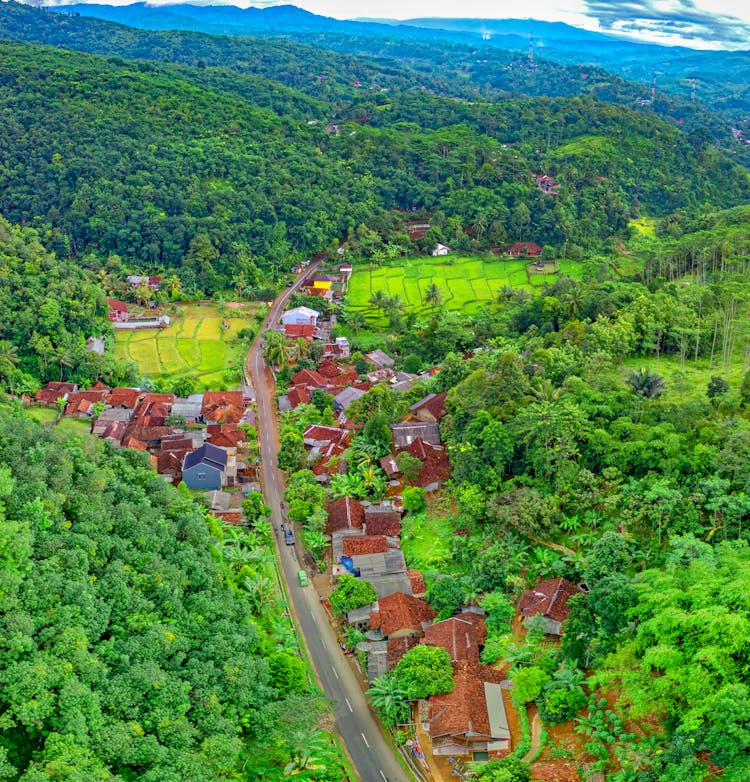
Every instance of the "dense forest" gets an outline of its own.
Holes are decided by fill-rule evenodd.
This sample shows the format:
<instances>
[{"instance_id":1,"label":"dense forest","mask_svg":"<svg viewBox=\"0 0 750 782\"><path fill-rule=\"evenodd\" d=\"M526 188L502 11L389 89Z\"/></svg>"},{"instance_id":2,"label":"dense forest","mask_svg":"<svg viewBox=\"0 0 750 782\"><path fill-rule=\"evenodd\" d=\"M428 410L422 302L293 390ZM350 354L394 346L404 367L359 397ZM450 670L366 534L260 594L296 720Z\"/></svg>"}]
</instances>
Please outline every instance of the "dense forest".
<instances>
[{"instance_id":1,"label":"dense forest","mask_svg":"<svg viewBox=\"0 0 750 782\"><path fill-rule=\"evenodd\" d=\"M313 102L266 80L237 73L99 57L22 44L1 45L0 106L6 137L0 153L1 211L10 221L36 227L48 249L62 258L94 255L96 269L116 254L129 268L178 270L185 290L212 293L225 289L230 278L241 272L251 284L263 282L259 271L276 273L294 257L315 252L349 235L371 229L376 244L397 235L411 250L398 209L434 213L437 237L468 250L524 239L580 253L627 231L628 219L644 211L657 215L711 204L729 206L742 202L748 191L747 172L714 149L704 134L687 135L658 120L586 97L524 100L472 104L426 95L395 94L354 101L342 115L334 133L326 132L326 105L304 120L299 115ZM542 171L560 179L558 196L547 196L536 186L532 174Z\"/></svg>"},{"instance_id":2,"label":"dense forest","mask_svg":"<svg viewBox=\"0 0 750 782\"><path fill-rule=\"evenodd\" d=\"M316 720L326 706L310 686L268 576L270 525L260 521L252 533L225 531L188 498L158 477L140 452L103 447L98 441L55 435L32 421L0 414L0 624L3 639L0 645L0 779L28 782L57 779L81 782L93 780L179 782L219 779L276 780L293 771L299 779L335 781L342 779L329 738L322 733Z\"/></svg>"}]
</instances>

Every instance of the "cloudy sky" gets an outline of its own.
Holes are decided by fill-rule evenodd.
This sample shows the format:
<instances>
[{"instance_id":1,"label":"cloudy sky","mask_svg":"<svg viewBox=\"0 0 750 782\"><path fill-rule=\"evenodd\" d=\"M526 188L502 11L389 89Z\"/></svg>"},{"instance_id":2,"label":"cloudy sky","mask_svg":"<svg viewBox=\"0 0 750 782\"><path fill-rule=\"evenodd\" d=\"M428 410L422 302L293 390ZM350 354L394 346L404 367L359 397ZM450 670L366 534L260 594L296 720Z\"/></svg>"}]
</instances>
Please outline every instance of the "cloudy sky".
<instances>
[{"instance_id":1,"label":"cloudy sky","mask_svg":"<svg viewBox=\"0 0 750 782\"><path fill-rule=\"evenodd\" d=\"M511 0L149 0L153 5L174 2L221 3L242 6L268 6L286 3L296 5L316 13L343 19L363 17L401 19L421 17L454 17L491 19L530 18L548 21L560 21L591 30L612 33L650 42L685 45L696 48L750 49L750 0L597 0L533 0L527 4ZM135 0L77 0L123 5ZM67 0L50 0L54 3Z\"/></svg>"}]
</instances>

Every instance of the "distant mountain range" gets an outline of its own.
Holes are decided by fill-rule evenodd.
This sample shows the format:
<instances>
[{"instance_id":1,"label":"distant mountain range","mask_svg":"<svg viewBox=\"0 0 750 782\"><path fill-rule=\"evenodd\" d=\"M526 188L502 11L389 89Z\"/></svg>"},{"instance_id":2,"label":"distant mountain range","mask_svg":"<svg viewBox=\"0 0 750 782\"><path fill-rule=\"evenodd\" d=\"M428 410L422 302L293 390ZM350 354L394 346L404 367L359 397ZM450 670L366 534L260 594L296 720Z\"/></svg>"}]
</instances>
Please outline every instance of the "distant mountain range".
<instances>
[{"instance_id":1,"label":"distant mountain range","mask_svg":"<svg viewBox=\"0 0 750 782\"><path fill-rule=\"evenodd\" d=\"M183 4L154 7L141 2L125 6L79 3L50 7L52 11L95 17L147 30L184 30L235 36L285 37L317 43L321 36L341 36L421 41L425 43L446 41L518 52L528 52L533 33L533 55L564 64L598 66L621 76L650 86L655 78L657 88L687 100L704 102L710 110L728 117L733 123L742 125L750 115L750 51L706 51L633 42L605 34L579 29L563 23L516 19L498 20L426 18L398 22L391 20L339 20L314 14L291 5L244 9L227 5L210 6Z\"/></svg>"}]
</instances>

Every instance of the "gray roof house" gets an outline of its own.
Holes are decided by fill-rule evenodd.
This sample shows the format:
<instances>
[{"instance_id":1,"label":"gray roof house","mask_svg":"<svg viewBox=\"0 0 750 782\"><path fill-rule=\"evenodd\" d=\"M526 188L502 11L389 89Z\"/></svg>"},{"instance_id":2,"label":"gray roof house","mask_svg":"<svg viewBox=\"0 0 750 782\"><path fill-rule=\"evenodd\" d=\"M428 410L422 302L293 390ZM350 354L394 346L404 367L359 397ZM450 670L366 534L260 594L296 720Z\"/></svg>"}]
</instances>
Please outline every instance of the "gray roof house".
<instances>
[{"instance_id":1,"label":"gray roof house","mask_svg":"<svg viewBox=\"0 0 750 782\"><path fill-rule=\"evenodd\" d=\"M395 362L390 356L380 349L377 349L366 354L366 359L372 363L377 368L391 368Z\"/></svg>"},{"instance_id":2,"label":"gray roof house","mask_svg":"<svg viewBox=\"0 0 750 782\"><path fill-rule=\"evenodd\" d=\"M175 400L172 406L171 413L171 417L179 417L185 420L186 423L195 423L200 422L203 403L203 393L189 395L187 398L179 398Z\"/></svg>"},{"instance_id":3,"label":"gray roof house","mask_svg":"<svg viewBox=\"0 0 750 782\"><path fill-rule=\"evenodd\" d=\"M404 423L392 424L391 427L393 435L395 448L399 450L406 448L412 444L417 438L421 438L424 442L437 447L441 443L438 425L436 423L418 422L413 423L408 422Z\"/></svg>"},{"instance_id":4,"label":"gray roof house","mask_svg":"<svg viewBox=\"0 0 750 782\"><path fill-rule=\"evenodd\" d=\"M226 470L227 462L227 452L223 449L205 442L199 449L186 455L183 462L182 479L188 488L202 490L219 490L226 484L227 478Z\"/></svg>"},{"instance_id":5,"label":"gray roof house","mask_svg":"<svg viewBox=\"0 0 750 782\"><path fill-rule=\"evenodd\" d=\"M352 387L345 388L334 397L334 404L340 409L345 410L355 401L363 396L365 392L359 389Z\"/></svg>"}]
</instances>

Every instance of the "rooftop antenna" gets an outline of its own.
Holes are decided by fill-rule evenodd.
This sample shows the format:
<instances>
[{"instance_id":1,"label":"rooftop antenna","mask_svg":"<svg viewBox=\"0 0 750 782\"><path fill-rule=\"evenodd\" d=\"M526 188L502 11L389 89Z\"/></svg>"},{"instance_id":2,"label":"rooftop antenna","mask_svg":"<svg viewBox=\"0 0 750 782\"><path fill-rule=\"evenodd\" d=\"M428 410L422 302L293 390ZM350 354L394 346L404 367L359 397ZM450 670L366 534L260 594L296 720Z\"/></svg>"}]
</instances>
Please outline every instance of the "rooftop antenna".
<instances>
[{"instance_id":1,"label":"rooftop antenna","mask_svg":"<svg viewBox=\"0 0 750 782\"><path fill-rule=\"evenodd\" d=\"M534 67L534 56L533 35L533 31L530 35L530 39L528 55L528 60L531 67Z\"/></svg>"},{"instance_id":2,"label":"rooftop antenna","mask_svg":"<svg viewBox=\"0 0 750 782\"><path fill-rule=\"evenodd\" d=\"M653 75L651 91L651 101L653 105L655 99L656 83L656 73L653 74Z\"/></svg>"}]
</instances>

